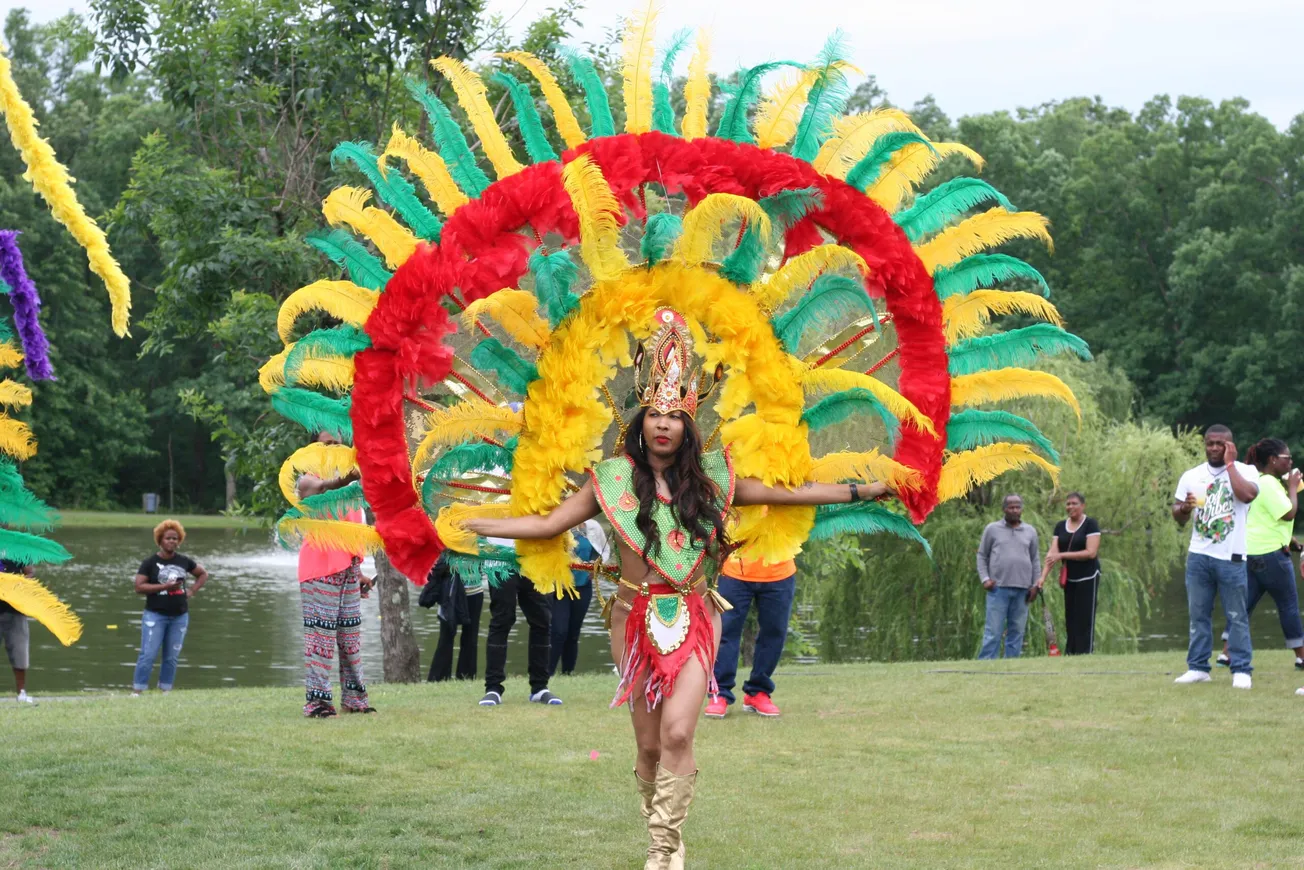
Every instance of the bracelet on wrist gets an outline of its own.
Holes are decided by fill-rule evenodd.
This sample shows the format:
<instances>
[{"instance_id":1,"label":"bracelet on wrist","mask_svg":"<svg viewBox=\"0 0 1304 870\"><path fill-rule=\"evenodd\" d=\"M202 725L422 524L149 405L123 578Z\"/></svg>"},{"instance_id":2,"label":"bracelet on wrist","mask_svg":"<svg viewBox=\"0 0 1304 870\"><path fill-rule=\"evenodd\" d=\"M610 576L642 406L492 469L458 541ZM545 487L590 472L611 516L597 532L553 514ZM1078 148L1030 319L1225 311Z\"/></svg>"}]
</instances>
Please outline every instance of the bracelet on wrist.
<instances>
[{"instance_id":1,"label":"bracelet on wrist","mask_svg":"<svg viewBox=\"0 0 1304 870\"><path fill-rule=\"evenodd\" d=\"M855 483L849 483L850 493L850 499L851 503L855 503L861 500L858 491L858 485Z\"/></svg>"}]
</instances>

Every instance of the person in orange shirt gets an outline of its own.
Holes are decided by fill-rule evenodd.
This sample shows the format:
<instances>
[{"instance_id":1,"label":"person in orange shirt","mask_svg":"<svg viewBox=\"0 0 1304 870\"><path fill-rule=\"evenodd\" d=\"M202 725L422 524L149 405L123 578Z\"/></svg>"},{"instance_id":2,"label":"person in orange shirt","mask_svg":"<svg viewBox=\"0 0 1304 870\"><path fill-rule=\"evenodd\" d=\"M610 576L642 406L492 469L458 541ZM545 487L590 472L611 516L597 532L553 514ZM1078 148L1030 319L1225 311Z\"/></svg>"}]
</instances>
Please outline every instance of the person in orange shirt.
<instances>
[{"instance_id":1,"label":"person in orange shirt","mask_svg":"<svg viewBox=\"0 0 1304 870\"><path fill-rule=\"evenodd\" d=\"M724 718L729 705L736 701L733 691L739 660L741 635L748 612L754 600L757 612L758 627L751 674L743 685L743 709L766 717L778 717L781 711L770 698L776 688L771 677L782 655L795 594L795 562L791 560L770 564L733 555L724 563L719 580L718 591L734 608L722 614L721 639L714 670L719 693L711 697L704 714L710 718Z\"/></svg>"}]
</instances>

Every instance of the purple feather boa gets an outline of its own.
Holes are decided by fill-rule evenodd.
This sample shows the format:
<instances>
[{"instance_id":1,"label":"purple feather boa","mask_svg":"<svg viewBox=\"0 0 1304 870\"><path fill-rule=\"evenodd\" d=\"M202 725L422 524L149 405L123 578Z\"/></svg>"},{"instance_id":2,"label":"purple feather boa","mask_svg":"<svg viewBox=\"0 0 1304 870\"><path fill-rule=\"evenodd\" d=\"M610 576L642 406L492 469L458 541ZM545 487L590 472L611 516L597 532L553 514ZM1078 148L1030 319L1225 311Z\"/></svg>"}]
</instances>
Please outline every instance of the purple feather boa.
<instances>
[{"instance_id":1,"label":"purple feather boa","mask_svg":"<svg viewBox=\"0 0 1304 870\"><path fill-rule=\"evenodd\" d=\"M9 296L14 308L14 319L24 356L27 375L34 380L55 380L49 357L49 345L38 319L41 302L36 288L26 273L21 252L16 241L19 232L14 230L0 230L0 277L10 288Z\"/></svg>"}]
</instances>

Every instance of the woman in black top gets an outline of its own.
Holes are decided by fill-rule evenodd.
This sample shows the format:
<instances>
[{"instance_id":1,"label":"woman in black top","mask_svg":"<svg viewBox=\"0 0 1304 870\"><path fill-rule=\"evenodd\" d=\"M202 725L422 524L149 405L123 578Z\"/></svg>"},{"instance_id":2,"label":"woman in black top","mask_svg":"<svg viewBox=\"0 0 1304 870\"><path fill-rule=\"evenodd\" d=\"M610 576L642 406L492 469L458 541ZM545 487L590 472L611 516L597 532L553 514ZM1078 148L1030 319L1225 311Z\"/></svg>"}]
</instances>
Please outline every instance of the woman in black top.
<instances>
[{"instance_id":1,"label":"woman in black top","mask_svg":"<svg viewBox=\"0 0 1304 870\"><path fill-rule=\"evenodd\" d=\"M138 695L147 689L154 662L161 651L162 655L158 686L164 692L172 689L178 660L188 625L188 602L209 579L204 567L176 550L186 535L184 529L176 520L167 519L154 529L154 537L160 551L144 560L134 578L135 591L146 597L145 611L142 618L141 648L133 679L133 695ZM194 586L186 587L187 574L195 578Z\"/></svg>"},{"instance_id":2,"label":"woman in black top","mask_svg":"<svg viewBox=\"0 0 1304 870\"><path fill-rule=\"evenodd\" d=\"M1097 595L1101 572L1098 556L1101 531L1096 521L1085 514L1085 499L1080 493L1072 492L1066 496L1066 520L1059 522L1054 529L1041 580L1043 584L1052 571L1058 569L1064 593L1067 640L1065 652L1068 656L1093 653Z\"/></svg>"}]
</instances>

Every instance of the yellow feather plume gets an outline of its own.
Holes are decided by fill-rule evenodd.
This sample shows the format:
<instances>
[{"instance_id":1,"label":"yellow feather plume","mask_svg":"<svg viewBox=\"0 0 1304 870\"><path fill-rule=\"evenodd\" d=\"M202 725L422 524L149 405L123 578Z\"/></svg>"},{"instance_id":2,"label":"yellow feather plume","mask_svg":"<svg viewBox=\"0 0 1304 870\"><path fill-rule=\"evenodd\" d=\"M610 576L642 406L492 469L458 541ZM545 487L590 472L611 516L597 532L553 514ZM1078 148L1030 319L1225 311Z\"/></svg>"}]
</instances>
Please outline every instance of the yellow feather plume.
<instances>
[{"instance_id":1,"label":"yellow feather plume","mask_svg":"<svg viewBox=\"0 0 1304 870\"><path fill-rule=\"evenodd\" d=\"M688 74L684 89L684 97L686 105L682 126L682 137L689 141L707 136L707 125L708 111L711 93L711 86L707 68L710 56L710 39L708 31L700 30L698 34L695 52L689 66Z\"/></svg>"},{"instance_id":2,"label":"yellow feather plume","mask_svg":"<svg viewBox=\"0 0 1304 870\"><path fill-rule=\"evenodd\" d=\"M28 387L9 379L0 380L0 405L11 407L26 407L32 404L32 392Z\"/></svg>"},{"instance_id":3,"label":"yellow feather plume","mask_svg":"<svg viewBox=\"0 0 1304 870\"><path fill-rule=\"evenodd\" d=\"M630 18L623 36L623 93L626 111L625 132L643 133L651 130L653 105L652 90L652 68L654 57L654 37L657 12L655 0L648 0L644 9Z\"/></svg>"},{"instance_id":4,"label":"yellow feather plume","mask_svg":"<svg viewBox=\"0 0 1304 870\"><path fill-rule=\"evenodd\" d=\"M882 107L869 112L840 117L833 121L833 135L823 143L812 165L820 173L843 179L855 165L869 150L875 140L884 133L898 131L922 133L904 112L896 108Z\"/></svg>"},{"instance_id":5,"label":"yellow feather plume","mask_svg":"<svg viewBox=\"0 0 1304 870\"><path fill-rule=\"evenodd\" d=\"M277 328L281 339L288 342L297 318L309 311L317 309L357 327L363 327L379 299L379 293L343 280L320 280L295 291L283 302L278 312Z\"/></svg>"},{"instance_id":6,"label":"yellow feather plume","mask_svg":"<svg viewBox=\"0 0 1304 870\"><path fill-rule=\"evenodd\" d=\"M866 452L839 452L813 459L810 478L815 481L832 483L846 480L875 481L886 481L896 492L918 489L923 483L922 475L919 471L882 454L876 448Z\"/></svg>"},{"instance_id":7,"label":"yellow feather plume","mask_svg":"<svg viewBox=\"0 0 1304 870\"><path fill-rule=\"evenodd\" d=\"M479 318L486 315L493 319L516 341L529 347L544 348L548 343L552 334L548 324L538 312L537 301L534 295L526 291L504 289L471 303L463 313L463 321L470 330Z\"/></svg>"},{"instance_id":8,"label":"yellow feather plume","mask_svg":"<svg viewBox=\"0 0 1304 870\"><path fill-rule=\"evenodd\" d=\"M282 519L277 525L277 535L284 541L291 542L295 540L321 548L359 554L380 552L383 548L381 538L374 528L365 524L339 520L300 517Z\"/></svg>"},{"instance_id":9,"label":"yellow feather plume","mask_svg":"<svg viewBox=\"0 0 1304 870\"><path fill-rule=\"evenodd\" d=\"M1073 408L1077 416L1081 419L1081 408L1073 392L1060 378L1045 372L1019 368L1005 368L997 370L953 377L951 381L951 402L953 406L974 406L989 403L1006 401L1031 396L1046 396L1060 399Z\"/></svg>"},{"instance_id":10,"label":"yellow feather plume","mask_svg":"<svg viewBox=\"0 0 1304 870\"><path fill-rule=\"evenodd\" d=\"M354 358L311 353L301 363L294 382L296 386L318 387L338 392L346 392L352 388L355 370Z\"/></svg>"},{"instance_id":11,"label":"yellow feather plume","mask_svg":"<svg viewBox=\"0 0 1304 870\"><path fill-rule=\"evenodd\" d=\"M787 144L794 136L810 91L820 75L821 69L791 70L775 87L757 109L754 124L758 147L774 149Z\"/></svg>"},{"instance_id":12,"label":"yellow feather plume","mask_svg":"<svg viewBox=\"0 0 1304 870\"><path fill-rule=\"evenodd\" d=\"M17 368L22 362L24 357L18 346L12 341L8 341L0 344L0 368Z\"/></svg>"},{"instance_id":13,"label":"yellow feather plume","mask_svg":"<svg viewBox=\"0 0 1304 870\"><path fill-rule=\"evenodd\" d=\"M26 460L35 455L37 447L32 431L27 424L4 415L0 415L0 451L19 460Z\"/></svg>"},{"instance_id":14,"label":"yellow feather plume","mask_svg":"<svg viewBox=\"0 0 1304 870\"><path fill-rule=\"evenodd\" d=\"M10 61L0 48L0 111L4 114L13 144L19 151L27 168L23 176L46 201L55 219L66 227L86 252L91 270L104 281L111 303L111 320L114 331L120 338L127 335L131 303L129 281L111 254L105 234L87 214L76 198L71 186L72 178L56 157L52 146L37 133L37 120L13 78Z\"/></svg>"},{"instance_id":15,"label":"yellow feather plume","mask_svg":"<svg viewBox=\"0 0 1304 870\"><path fill-rule=\"evenodd\" d=\"M1021 291L1008 291L984 289L972 291L968 294L949 297L943 302L943 321L948 344L954 345L958 340L982 333L991 317L1014 313L1024 313L1039 317L1061 327L1063 322L1055 306L1039 295Z\"/></svg>"},{"instance_id":16,"label":"yellow feather plume","mask_svg":"<svg viewBox=\"0 0 1304 870\"><path fill-rule=\"evenodd\" d=\"M586 142L586 137L566 96L555 77L544 63L535 55L522 51L516 51L497 54L501 58L519 63L529 71L539 84L545 99L553 115L559 134L568 148L574 148Z\"/></svg>"},{"instance_id":17,"label":"yellow feather plume","mask_svg":"<svg viewBox=\"0 0 1304 870\"><path fill-rule=\"evenodd\" d=\"M272 356L259 370L259 383L264 392L270 393L285 385L285 375L284 368L289 351L293 348L294 344L290 343L280 352Z\"/></svg>"},{"instance_id":18,"label":"yellow feather plume","mask_svg":"<svg viewBox=\"0 0 1304 870\"><path fill-rule=\"evenodd\" d=\"M288 502L296 507L301 507L302 503L297 490L298 478L304 474L311 474L324 480L329 480L342 477L357 469L355 448L349 446L313 443L295 451L281 466L278 482L282 492Z\"/></svg>"},{"instance_id":19,"label":"yellow feather plume","mask_svg":"<svg viewBox=\"0 0 1304 870\"><path fill-rule=\"evenodd\" d=\"M715 246L724 240L726 223L740 218L759 233L763 240L767 240L771 232L771 223L768 216L758 203L746 197L733 194L714 193L705 197L684 216L683 230L676 244L673 257L689 266L696 266L709 260Z\"/></svg>"},{"instance_id":20,"label":"yellow feather plume","mask_svg":"<svg viewBox=\"0 0 1304 870\"><path fill-rule=\"evenodd\" d=\"M501 179L519 172L523 167L515 158L487 100L485 85L480 77L459 61L448 57L442 57L431 61L431 65L448 79L480 142L485 155L493 166L497 177Z\"/></svg>"},{"instance_id":21,"label":"yellow feather plume","mask_svg":"<svg viewBox=\"0 0 1304 870\"><path fill-rule=\"evenodd\" d=\"M620 246L620 225L617 217L621 212L621 206L612 193L600 169L587 153L566 164L562 173L563 182L579 221L582 257L595 279L610 280L629 268L630 264Z\"/></svg>"},{"instance_id":22,"label":"yellow feather plume","mask_svg":"<svg viewBox=\"0 0 1304 870\"><path fill-rule=\"evenodd\" d=\"M479 553L478 536L464 527L465 522L473 519L504 518L511 516L509 504L496 503L477 505L455 503L442 508L436 516L435 527L440 539L446 547L457 552L474 555Z\"/></svg>"},{"instance_id":23,"label":"yellow feather plume","mask_svg":"<svg viewBox=\"0 0 1304 870\"><path fill-rule=\"evenodd\" d=\"M966 157L977 169L981 169L984 161L975 151L959 143L934 143L933 150L922 144L916 143L903 147L893 155L888 164L867 192L868 196L889 212L894 213L898 210L908 194L932 172L945 157L955 154Z\"/></svg>"},{"instance_id":24,"label":"yellow feather plume","mask_svg":"<svg viewBox=\"0 0 1304 870\"><path fill-rule=\"evenodd\" d=\"M1049 219L1034 212L1010 212L999 206L970 217L938 234L914 250L931 275L939 268L953 265L971 254L978 253L1015 239L1023 238L1038 239L1044 242L1049 250L1053 251L1053 242L1048 231Z\"/></svg>"},{"instance_id":25,"label":"yellow feather plume","mask_svg":"<svg viewBox=\"0 0 1304 870\"><path fill-rule=\"evenodd\" d=\"M387 213L373 206L366 205L372 193L364 189L344 186L336 189L324 200L322 212L332 227L344 223L371 241L382 254L390 268L398 268L415 250L418 242L415 236Z\"/></svg>"},{"instance_id":26,"label":"yellow feather plume","mask_svg":"<svg viewBox=\"0 0 1304 870\"><path fill-rule=\"evenodd\" d=\"M0 572L0 598L25 615L35 619L43 625L65 646L70 646L82 636L83 626L76 614L64 603L35 580L21 575Z\"/></svg>"},{"instance_id":27,"label":"yellow feather plume","mask_svg":"<svg viewBox=\"0 0 1304 870\"><path fill-rule=\"evenodd\" d=\"M427 431L415 451L411 465L414 475L426 469L436 447L455 445L473 439L490 438L500 434L513 435L519 433L523 426L523 414L506 407L498 407L479 400L466 400L447 408L440 408L430 413L426 419Z\"/></svg>"},{"instance_id":28,"label":"yellow feather plume","mask_svg":"<svg viewBox=\"0 0 1304 870\"><path fill-rule=\"evenodd\" d=\"M871 376L861 372L838 369L819 368L806 371L802 376L803 390L809 394L840 392L847 389L862 388L869 391L894 415L903 422L909 421L928 434L936 434L930 418L917 409L910 401L888 385Z\"/></svg>"},{"instance_id":29,"label":"yellow feather plume","mask_svg":"<svg viewBox=\"0 0 1304 870\"><path fill-rule=\"evenodd\" d=\"M826 272L845 270L855 270L859 278L869 273L868 267L864 260L853 250L836 245L830 244L818 246L791 259L765 281L750 285L750 293L764 311L773 311L781 305L796 291L807 289L815 279Z\"/></svg>"},{"instance_id":30,"label":"yellow feather plume","mask_svg":"<svg viewBox=\"0 0 1304 870\"><path fill-rule=\"evenodd\" d=\"M394 157L404 160L412 172L418 177L441 212L449 216L458 208L468 202L468 198L456 183L440 155L426 148L414 138L406 134L397 122L393 126L390 139L379 160L379 167L382 174L387 172L387 158Z\"/></svg>"},{"instance_id":31,"label":"yellow feather plume","mask_svg":"<svg viewBox=\"0 0 1304 870\"><path fill-rule=\"evenodd\" d=\"M961 497L975 487L983 484L1006 472L1030 465L1035 465L1046 471L1054 481L1058 481L1058 468L1024 445L1002 442L978 447L972 450L951 454L943 465L938 486L938 501L945 501Z\"/></svg>"}]
</instances>

